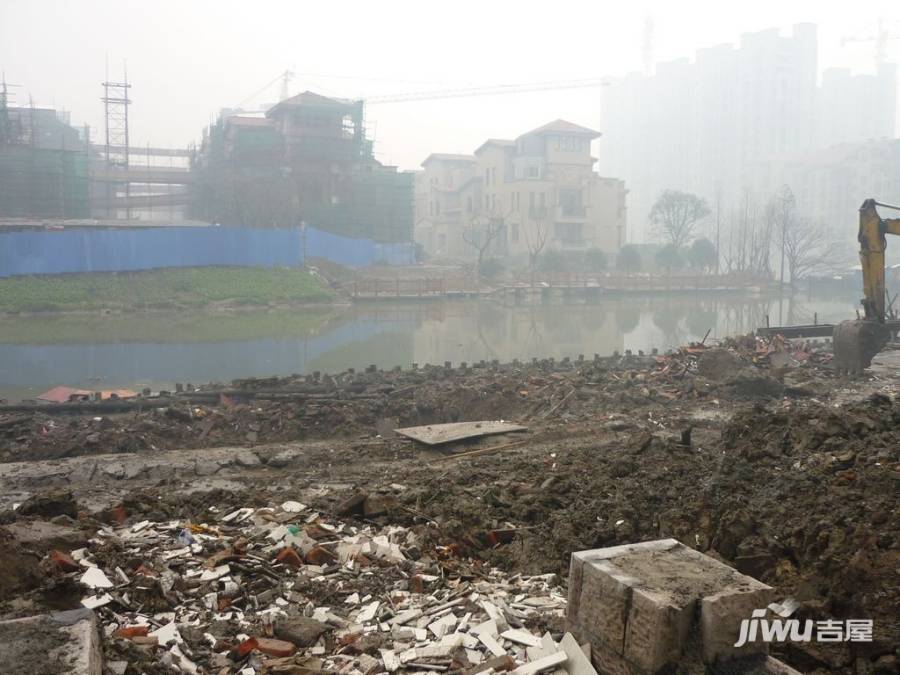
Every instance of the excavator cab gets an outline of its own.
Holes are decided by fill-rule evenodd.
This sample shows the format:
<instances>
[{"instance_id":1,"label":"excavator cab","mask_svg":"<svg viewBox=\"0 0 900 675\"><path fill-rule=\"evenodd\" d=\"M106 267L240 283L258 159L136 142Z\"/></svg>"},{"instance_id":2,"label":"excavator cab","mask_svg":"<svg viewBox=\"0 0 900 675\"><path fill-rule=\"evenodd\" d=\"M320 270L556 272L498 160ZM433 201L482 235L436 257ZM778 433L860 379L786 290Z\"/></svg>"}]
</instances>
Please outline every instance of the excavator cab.
<instances>
[{"instance_id":1,"label":"excavator cab","mask_svg":"<svg viewBox=\"0 0 900 675\"><path fill-rule=\"evenodd\" d=\"M877 210L878 206L900 211L900 207L880 203L873 199L867 199L860 208L859 229L860 256L862 271L864 296L862 300L864 318L842 322L836 326L833 335L834 364L839 371L857 373L871 365L872 358L886 345L892 334L886 323L885 263L886 234L900 234L900 219L882 219Z\"/></svg>"}]
</instances>

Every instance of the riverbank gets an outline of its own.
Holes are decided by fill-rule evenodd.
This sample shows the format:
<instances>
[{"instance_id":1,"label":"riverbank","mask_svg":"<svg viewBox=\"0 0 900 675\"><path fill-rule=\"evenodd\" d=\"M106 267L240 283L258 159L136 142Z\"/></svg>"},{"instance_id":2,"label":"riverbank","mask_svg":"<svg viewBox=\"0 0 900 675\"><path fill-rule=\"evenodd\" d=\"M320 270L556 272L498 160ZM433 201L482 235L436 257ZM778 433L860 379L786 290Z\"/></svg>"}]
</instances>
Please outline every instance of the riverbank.
<instances>
[{"instance_id":1,"label":"riverbank","mask_svg":"<svg viewBox=\"0 0 900 675\"><path fill-rule=\"evenodd\" d=\"M112 312L129 312L133 311L262 307L269 305L297 305L330 303L337 297L315 276L305 269L287 268L203 267L154 270L124 273L98 273L6 278L0 280L0 314L51 314L107 311Z\"/></svg>"}]
</instances>

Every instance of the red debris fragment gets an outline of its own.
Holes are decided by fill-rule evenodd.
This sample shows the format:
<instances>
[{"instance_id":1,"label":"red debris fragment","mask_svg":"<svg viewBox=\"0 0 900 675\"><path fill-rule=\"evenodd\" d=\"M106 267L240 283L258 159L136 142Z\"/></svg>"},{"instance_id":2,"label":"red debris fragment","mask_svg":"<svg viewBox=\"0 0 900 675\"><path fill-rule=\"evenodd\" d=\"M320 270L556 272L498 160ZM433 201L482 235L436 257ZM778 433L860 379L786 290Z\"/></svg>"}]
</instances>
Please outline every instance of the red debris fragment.
<instances>
[{"instance_id":1,"label":"red debris fragment","mask_svg":"<svg viewBox=\"0 0 900 675\"><path fill-rule=\"evenodd\" d=\"M299 568L302 566L303 562L298 553L291 547L286 547L280 551L276 557L276 562L281 562L295 568Z\"/></svg>"},{"instance_id":2,"label":"red debris fragment","mask_svg":"<svg viewBox=\"0 0 900 675\"><path fill-rule=\"evenodd\" d=\"M109 512L109 516L112 521L119 525L123 525L127 517L127 512L124 506L120 504L112 508Z\"/></svg>"},{"instance_id":3,"label":"red debris fragment","mask_svg":"<svg viewBox=\"0 0 900 675\"><path fill-rule=\"evenodd\" d=\"M149 577L155 577L157 576L156 572L142 564L140 564L134 571L134 575L141 575Z\"/></svg>"},{"instance_id":4,"label":"red debris fragment","mask_svg":"<svg viewBox=\"0 0 900 675\"><path fill-rule=\"evenodd\" d=\"M243 658L250 654L254 650L258 648L258 642L256 638L249 638L238 645L235 651L238 658Z\"/></svg>"},{"instance_id":5,"label":"red debris fragment","mask_svg":"<svg viewBox=\"0 0 900 675\"><path fill-rule=\"evenodd\" d=\"M81 566L67 553L57 550L52 550L49 554L50 560L60 569L64 572L73 572L81 570Z\"/></svg>"},{"instance_id":6,"label":"red debris fragment","mask_svg":"<svg viewBox=\"0 0 900 675\"><path fill-rule=\"evenodd\" d=\"M113 633L113 637L129 639L140 636L147 636L149 632L150 626L148 625L136 625L134 626L129 626L120 628Z\"/></svg>"},{"instance_id":7,"label":"red debris fragment","mask_svg":"<svg viewBox=\"0 0 900 675\"><path fill-rule=\"evenodd\" d=\"M327 565L335 561L335 557L333 553L320 546L317 546L308 551L305 556L307 563L318 565Z\"/></svg>"}]
</instances>

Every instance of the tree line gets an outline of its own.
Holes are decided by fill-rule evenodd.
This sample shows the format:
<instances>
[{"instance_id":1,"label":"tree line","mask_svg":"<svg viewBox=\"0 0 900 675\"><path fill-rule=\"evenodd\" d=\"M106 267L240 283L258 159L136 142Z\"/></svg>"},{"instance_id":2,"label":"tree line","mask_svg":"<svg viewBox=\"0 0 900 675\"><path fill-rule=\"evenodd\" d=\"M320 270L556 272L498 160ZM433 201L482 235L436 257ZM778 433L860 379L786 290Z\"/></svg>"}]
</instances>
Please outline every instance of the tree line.
<instances>
[{"instance_id":1,"label":"tree line","mask_svg":"<svg viewBox=\"0 0 900 675\"><path fill-rule=\"evenodd\" d=\"M723 212L721 197L716 197L713 214L706 200L694 194L673 190L663 191L653 204L649 216L651 231L664 245L657 254L657 262L669 271L682 267L691 260L721 273L736 273L794 283L813 274L831 271L845 258L828 237L823 225L799 214L795 197L789 186L784 186L765 200L760 200L749 190L745 190L737 204ZM708 223L712 215L716 244L708 238L698 236L701 226Z\"/></svg>"}]
</instances>

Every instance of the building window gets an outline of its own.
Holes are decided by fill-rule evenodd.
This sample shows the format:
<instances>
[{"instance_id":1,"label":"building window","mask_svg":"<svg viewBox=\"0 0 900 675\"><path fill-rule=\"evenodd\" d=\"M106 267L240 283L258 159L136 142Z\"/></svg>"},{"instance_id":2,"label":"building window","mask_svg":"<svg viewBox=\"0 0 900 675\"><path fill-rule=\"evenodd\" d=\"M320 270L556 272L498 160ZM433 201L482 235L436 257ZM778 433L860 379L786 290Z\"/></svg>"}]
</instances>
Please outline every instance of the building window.
<instances>
[{"instance_id":1,"label":"building window","mask_svg":"<svg viewBox=\"0 0 900 675\"><path fill-rule=\"evenodd\" d=\"M468 196L470 197L467 197L467 205L466 207L467 213L471 213L473 208L472 196Z\"/></svg>"},{"instance_id":2,"label":"building window","mask_svg":"<svg viewBox=\"0 0 900 675\"><path fill-rule=\"evenodd\" d=\"M537 166L528 166L526 170L526 177L531 178L540 178L539 169Z\"/></svg>"},{"instance_id":3,"label":"building window","mask_svg":"<svg viewBox=\"0 0 900 675\"><path fill-rule=\"evenodd\" d=\"M546 204L545 201L545 194L546 193L543 192L539 193L539 206L540 208L544 208Z\"/></svg>"},{"instance_id":4,"label":"building window","mask_svg":"<svg viewBox=\"0 0 900 675\"><path fill-rule=\"evenodd\" d=\"M438 216L440 215L440 203L441 202L437 201L435 203L435 215Z\"/></svg>"},{"instance_id":5,"label":"building window","mask_svg":"<svg viewBox=\"0 0 900 675\"><path fill-rule=\"evenodd\" d=\"M512 243L518 243L519 237L519 227L518 223L513 223L511 226L511 237Z\"/></svg>"},{"instance_id":6,"label":"building window","mask_svg":"<svg viewBox=\"0 0 900 675\"><path fill-rule=\"evenodd\" d=\"M485 172L485 184L486 186L490 186L491 182L490 181L490 169L486 167Z\"/></svg>"}]
</instances>

